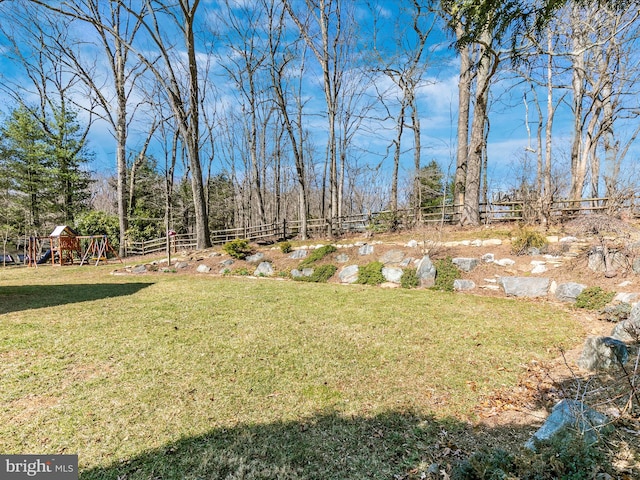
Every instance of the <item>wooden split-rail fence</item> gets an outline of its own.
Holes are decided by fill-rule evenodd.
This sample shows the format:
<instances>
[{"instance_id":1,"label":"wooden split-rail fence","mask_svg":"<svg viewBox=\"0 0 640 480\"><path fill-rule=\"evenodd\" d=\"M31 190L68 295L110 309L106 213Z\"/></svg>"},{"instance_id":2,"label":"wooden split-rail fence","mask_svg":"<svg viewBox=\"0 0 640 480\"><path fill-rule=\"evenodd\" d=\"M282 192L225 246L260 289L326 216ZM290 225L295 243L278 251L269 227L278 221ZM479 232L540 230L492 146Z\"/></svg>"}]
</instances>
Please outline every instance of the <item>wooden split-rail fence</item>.
<instances>
[{"instance_id":1,"label":"wooden split-rail fence","mask_svg":"<svg viewBox=\"0 0 640 480\"><path fill-rule=\"evenodd\" d=\"M419 211L413 210L386 211L355 214L341 217L333 222L329 219L311 218L307 220L307 232L312 237L316 236L339 235L368 231L383 231L393 228L406 228L430 224L455 224L459 222L460 216L458 205L448 204L443 206L426 208ZM282 220L263 225L247 226L211 232L211 244L220 245L235 239L245 239L249 241L277 241L295 237L300 233L302 225L299 220ZM521 221L533 219L538 215L542 206L529 204L525 201L503 198L497 201L481 205L480 216L484 224L511 221ZM580 215L613 213L612 202L607 198L590 198L579 200L558 200L546 206L546 214L552 219L570 219ZM129 242L126 246L126 255L144 255L165 251L168 247L173 251L194 249L196 245L195 233L172 235L142 242ZM616 203L615 211L625 211L631 217L640 217L640 203L635 196L622 203Z\"/></svg>"}]
</instances>

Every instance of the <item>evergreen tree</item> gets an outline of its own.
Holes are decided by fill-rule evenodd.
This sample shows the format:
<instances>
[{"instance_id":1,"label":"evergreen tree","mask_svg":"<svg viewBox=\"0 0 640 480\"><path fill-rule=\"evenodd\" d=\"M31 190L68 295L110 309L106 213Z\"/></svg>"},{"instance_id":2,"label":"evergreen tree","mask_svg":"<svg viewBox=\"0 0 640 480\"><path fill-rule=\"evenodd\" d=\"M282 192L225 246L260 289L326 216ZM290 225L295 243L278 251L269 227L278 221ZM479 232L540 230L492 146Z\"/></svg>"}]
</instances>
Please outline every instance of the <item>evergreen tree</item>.
<instances>
[{"instance_id":1,"label":"evergreen tree","mask_svg":"<svg viewBox=\"0 0 640 480\"><path fill-rule=\"evenodd\" d=\"M162 220L164 216L164 178L157 170L157 161L152 157L141 155L128 167L129 189L129 228L126 233L130 240L141 241L159 237L163 234L164 228Z\"/></svg>"},{"instance_id":2,"label":"evergreen tree","mask_svg":"<svg viewBox=\"0 0 640 480\"><path fill-rule=\"evenodd\" d=\"M58 222L62 221L67 224L73 224L75 217L81 212L88 208L90 176L89 172L84 168L88 163L90 156L86 148L85 138L77 119L77 114L67 109L63 106L52 113L50 119L44 123L50 155L54 190L56 194L55 208L58 212Z\"/></svg>"},{"instance_id":3,"label":"evergreen tree","mask_svg":"<svg viewBox=\"0 0 640 480\"><path fill-rule=\"evenodd\" d=\"M0 130L0 162L8 180L8 190L14 193L15 206L22 211L22 223L29 229L57 223L73 224L75 216L80 212L87 209L89 196L90 174L84 168L89 158L85 145L85 137L80 132L80 126L76 119L76 113L62 108L58 109L45 118L38 117L26 105L13 110Z\"/></svg>"},{"instance_id":4,"label":"evergreen tree","mask_svg":"<svg viewBox=\"0 0 640 480\"><path fill-rule=\"evenodd\" d=\"M209 231L221 230L233 228L234 224L234 188L231 180L225 173L221 173L209 179L208 186L208 191Z\"/></svg>"},{"instance_id":5,"label":"evergreen tree","mask_svg":"<svg viewBox=\"0 0 640 480\"><path fill-rule=\"evenodd\" d=\"M442 170L434 159L429 164L421 168L418 173L418 178L420 186L420 196L419 203L421 208L427 208L441 206L444 199L444 174ZM447 192L450 196L451 192L449 188Z\"/></svg>"},{"instance_id":6,"label":"evergreen tree","mask_svg":"<svg viewBox=\"0 0 640 480\"><path fill-rule=\"evenodd\" d=\"M51 211L53 188L52 165L46 135L40 125L30 112L23 106L12 111L5 123L0 129L1 142L0 159L9 179L9 189L16 192L15 201L23 213L23 222L27 227L40 228L44 214Z\"/></svg>"}]
</instances>

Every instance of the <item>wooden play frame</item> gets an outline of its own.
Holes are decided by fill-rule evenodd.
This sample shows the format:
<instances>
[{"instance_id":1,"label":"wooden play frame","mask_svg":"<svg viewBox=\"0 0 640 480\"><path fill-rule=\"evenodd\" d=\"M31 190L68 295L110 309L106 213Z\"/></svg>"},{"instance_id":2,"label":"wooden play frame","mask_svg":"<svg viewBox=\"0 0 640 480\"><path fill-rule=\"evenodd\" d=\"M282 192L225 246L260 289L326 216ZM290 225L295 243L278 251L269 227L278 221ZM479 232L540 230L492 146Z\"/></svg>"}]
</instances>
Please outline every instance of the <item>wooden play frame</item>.
<instances>
[{"instance_id":1,"label":"wooden play frame","mask_svg":"<svg viewBox=\"0 0 640 480\"><path fill-rule=\"evenodd\" d=\"M117 252L110 244L107 235L91 235L87 236L69 235L61 236L35 237L30 237L27 247L28 266L33 267L38 267L38 259L43 249L44 242L49 242L51 253L51 265L54 266L73 265L76 257L80 259L80 266L95 261L95 266L98 266L101 262L108 263L108 254L110 253L123 263ZM82 243L83 239L88 242L87 248L83 252ZM56 255L59 260L56 262Z\"/></svg>"}]
</instances>

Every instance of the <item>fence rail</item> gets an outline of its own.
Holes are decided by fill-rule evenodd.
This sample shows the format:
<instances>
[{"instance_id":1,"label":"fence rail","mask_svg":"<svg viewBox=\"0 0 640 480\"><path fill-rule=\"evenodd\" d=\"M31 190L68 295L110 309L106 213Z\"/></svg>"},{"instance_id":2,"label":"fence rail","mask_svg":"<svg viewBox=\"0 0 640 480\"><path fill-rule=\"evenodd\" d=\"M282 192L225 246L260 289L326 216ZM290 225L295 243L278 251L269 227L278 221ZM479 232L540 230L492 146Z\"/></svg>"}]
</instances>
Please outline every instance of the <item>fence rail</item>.
<instances>
[{"instance_id":1,"label":"fence rail","mask_svg":"<svg viewBox=\"0 0 640 480\"><path fill-rule=\"evenodd\" d=\"M426 208L421 210L400 210L395 213L388 211L355 214L341 217L333 222L329 219L313 218L307 220L307 230L310 236L326 235L330 233L341 234L393 228L409 228L413 226L438 223L455 224L460 221L460 205L447 204L443 206ZM580 215L602 213L625 210L632 216L640 216L640 204L634 196L623 203L615 203L607 197L576 200L558 200L545 207L549 217L567 219ZM302 228L302 222L297 220L285 220L262 225L240 227L211 232L211 242L216 246L235 239L245 239L251 241L281 240L297 236ZM531 204L523 200L509 200L482 204L480 210L480 216L483 223L487 224L506 221L521 221L537 216L542 206ZM179 234L171 237L163 237L142 242L127 242L126 255L143 255L162 252L169 248L173 251L196 248L195 234Z\"/></svg>"}]
</instances>

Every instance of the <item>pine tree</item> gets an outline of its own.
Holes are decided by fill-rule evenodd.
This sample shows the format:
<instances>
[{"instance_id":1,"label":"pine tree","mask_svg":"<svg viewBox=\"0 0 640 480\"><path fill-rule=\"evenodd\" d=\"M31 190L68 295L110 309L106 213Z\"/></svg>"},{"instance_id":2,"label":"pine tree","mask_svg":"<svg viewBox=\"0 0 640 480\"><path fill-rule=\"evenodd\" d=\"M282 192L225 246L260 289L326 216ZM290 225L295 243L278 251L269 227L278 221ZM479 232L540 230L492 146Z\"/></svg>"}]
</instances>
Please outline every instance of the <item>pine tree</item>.
<instances>
[{"instance_id":1,"label":"pine tree","mask_svg":"<svg viewBox=\"0 0 640 480\"><path fill-rule=\"evenodd\" d=\"M9 190L15 193L15 202L23 213L23 223L28 227L39 228L45 224L62 223L72 224L76 215L88 207L90 173L84 168L90 158L86 151L84 135L80 133L80 126L76 119L76 113L62 108L58 109L45 118L37 117L27 106L21 106L13 111L0 130L1 140L0 160L9 180Z\"/></svg>"},{"instance_id":2,"label":"pine tree","mask_svg":"<svg viewBox=\"0 0 640 480\"><path fill-rule=\"evenodd\" d=\"M86 147L85 138L78 122L76 113L67 109L63 106L55 111L45 125L46 132L51 161L54 188L56 195L55 209L59 212L58 222L62 221L68 224L73 224L77 215L88 208L90 173L84 168L90 159Z\"/></svg>"},{"instance_id":3,"label":"pine tree","mask_svg":"<svg viewBox=\"0 0 640 480\"><path fill-rule=\"evenodd\" d=\"M2 139L2 150L0 156L0 160L9 176L10 189L16 193L15 201L23 212L24 217L23 221L27 227L39 228L42 223L42 216L51 209L53 188L52 165L45 133L36 120L24 106L12 111L4 126L0 127L0 135Z\"/></svg>"}]
</instances>

